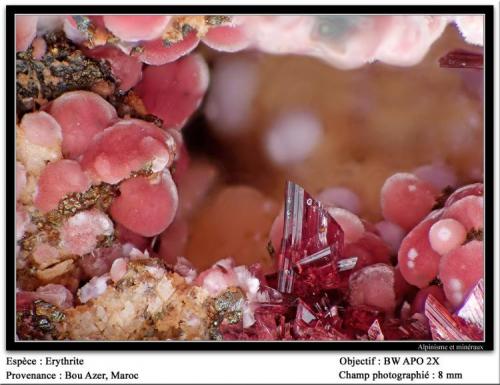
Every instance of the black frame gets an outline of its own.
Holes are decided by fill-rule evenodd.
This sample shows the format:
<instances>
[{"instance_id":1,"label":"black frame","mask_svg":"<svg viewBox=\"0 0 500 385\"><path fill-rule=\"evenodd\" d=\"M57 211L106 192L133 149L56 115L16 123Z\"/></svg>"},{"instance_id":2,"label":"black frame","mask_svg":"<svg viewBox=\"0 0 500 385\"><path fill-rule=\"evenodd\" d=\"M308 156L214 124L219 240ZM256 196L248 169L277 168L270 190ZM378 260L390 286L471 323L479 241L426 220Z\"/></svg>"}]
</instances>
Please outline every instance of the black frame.
<instances>
[{"instance_id":1,"label":"black frame","mask_svg":"<svg viewBox=\"0 0 500 385\"><path fill-rule=\"evenodd\" d=\"M272 6L203 5L165 6L45 6L32 6L17 5L6 7L6 130L6 178L5 185L9 187L6 192L6 303L5 309L6 321L6 350L11 351L60 351L139 350L164 351L181 350L238 350L253 351L257 350L374 351L424 351L423 345L431 352L451 351L492 351L494 347L494 243L494 141L496 140L494 132L494 62L493 58L494 46L494 7L490 5L425 5L413 6L395 5L343 6L316 5ZM84 341L15 341L15 275L10 272L15 271L14 244L10 240L15 239L15 231L12 225L15 221L15 205L8 204L15 200L14 184L15 176L15 134L13 128L16 122L15 115L15 84L10 75L15 72L15 14L111 14L120 13L213 14L332 14L336 13L355 14L484 14L485 18L484 54L485 82L484 128L485 220L485 317L485 340L480 342L400 341L383 341L379 342L361 341L302 342L298 341L268 342L249 341L245 342L231 341ZM466 346L465 350L458 346Z\"/></svg>"}]
</instances>

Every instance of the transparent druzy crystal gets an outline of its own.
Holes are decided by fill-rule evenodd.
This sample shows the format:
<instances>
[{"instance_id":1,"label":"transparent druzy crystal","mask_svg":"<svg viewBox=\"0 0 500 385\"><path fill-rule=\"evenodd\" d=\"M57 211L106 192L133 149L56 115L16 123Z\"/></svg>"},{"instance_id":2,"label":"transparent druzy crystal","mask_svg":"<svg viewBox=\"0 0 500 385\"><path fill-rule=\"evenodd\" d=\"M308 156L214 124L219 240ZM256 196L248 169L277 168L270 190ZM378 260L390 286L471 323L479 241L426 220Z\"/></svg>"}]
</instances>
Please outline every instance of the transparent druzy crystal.
<instances>
[{"instance_id":1,"label":"transparent druzy crystal","mask_svg":"<svg viewBox=\"0 0 500 385\"><path fill-rule=\"evenodd\" d=\"M428 318L433 340L440 340L453 341L460 340L464 341L477 340L482 340L484 337L484 280L480 279L471 291L461 308L457 310L456 314L451 315L444 306L439 303L432 295L428 296L425 306L425 314Z\"/></svg>"},{"instance_id":2,"label":"transparent druzy crystal","mask_svg":"<svg viewBox=\"0 0 500 385\"><path fill-rule=\"evenodd\" d=\"M372 341L395 340L424 340L429 338L429 330L426 319L423 315L418 314L404 321L394 318L386 319L383 323L378 319L375 320L367 331L367 338Z\"/></svg>"},{"instance_id":3,"label":"transparent druzy crystal","mask_svg":"<svg viewBox=\"0 0 500 385\"><path fill-rule=\"evenodd\" d=\"M368 330L367 335L368 335L368 339L372 341L383 341L385 338L383 333L379 322L377 318L372 324Z\"/></svg>"},{"instance_id":4,"label":"transparent druzy crystal","mask_svg":"<svg viewBox=\"0 0 500 385\"><path fill-rule=\"evenodd\" d=\"M453 318L444 306L433 296L429 295L427 298L425 305L425 314L429 321L429 325L432 337L433 340L444 341L470 341L471 339L468 335L464 333L460 326Z\"/></svg>"},{"instance_id":5,"label":"transparent druzy crystal","mask_svg":"<svg viewBox=\"0 0 500 385\"><path fill-rule=\"evenodd\" d=\"M305 287L330 288L338 286L339 278L339 271L338 262L342 254L343 244L343 232L341 228L322 206L320 202L316 201L300 186L289 181L286 187L285 214L285 221L283 238L279 255L278 291L285 293L301 293Z\"/></svg>"},{"instance_id":6,"label":"transparent druzy crystal","mask_svg":"<svg viewBox=\"0 0 500 385\"><path fill-rule=\"evenodd\" d=\"M484 335L484 280L480 279L469 295L461 308L456 312L456 316L463 329L467 330L467 334L474 340L482 340Z\"/></svg>"}]
</instances>

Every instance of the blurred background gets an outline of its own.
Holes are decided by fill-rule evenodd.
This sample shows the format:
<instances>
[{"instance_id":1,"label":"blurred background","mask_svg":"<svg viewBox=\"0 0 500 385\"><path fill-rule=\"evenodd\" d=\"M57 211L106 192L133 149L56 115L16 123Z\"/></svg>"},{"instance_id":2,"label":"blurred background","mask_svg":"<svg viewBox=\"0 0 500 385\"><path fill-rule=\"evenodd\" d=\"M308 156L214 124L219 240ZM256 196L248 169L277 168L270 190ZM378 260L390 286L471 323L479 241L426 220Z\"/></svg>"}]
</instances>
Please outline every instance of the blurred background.
<instances>
[{"instance_id":1,"label":"blurred background","mask_svg":"<svg viewBox=\"0 0 500 385\"><path fill-rule=\"evenodd\" d=\"M412 170L425 164L445 164L457 173L459 185L483 179L483 128L482 71L439 68L438 59L450 51L459 48L477 51L481 49L465 43L454 25L448 25L446 31L434 45L421 63L412 67L398 67L375 63L353 70L339 70L316 59L299 56L274 56L253 52L224 54L203 47L203 53L211 67L211 82L208 94L200 111L183 130L191 162L187 174L194 168L206 177L195 177L204 181L206 189L201 188L195 209L184 228L183 253L199 268L206 268L221 258L232 256L240 263L260 262L270 270L273 263L266 249L270 226L282 207L285 181L289 179L300 184L313 195L328 187L346 187L360 197L360 216L374 222L380 219L380 189L386 178L396 172Z\"/></svg>"}]
</instances>

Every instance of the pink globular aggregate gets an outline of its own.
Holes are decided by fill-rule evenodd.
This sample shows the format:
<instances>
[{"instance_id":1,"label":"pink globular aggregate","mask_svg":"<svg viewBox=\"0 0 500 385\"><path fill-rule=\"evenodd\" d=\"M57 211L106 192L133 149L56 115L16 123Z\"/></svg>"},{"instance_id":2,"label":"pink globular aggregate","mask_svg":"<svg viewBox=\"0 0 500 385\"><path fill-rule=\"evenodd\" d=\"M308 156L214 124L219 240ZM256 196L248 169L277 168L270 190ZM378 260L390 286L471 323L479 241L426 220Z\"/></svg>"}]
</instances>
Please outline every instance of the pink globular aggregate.
<instances>
[{"instance_id":1,"label":"pink globular aggregate","mask_svg":"<svg viewBox=\"0 0 500 385\"><path fill-rule=\"evenodd\" d=\"M431 184L437 191L441 191L448 187L455 188L458 184L457 176L453 169L447 165L443 163L437 162L437 163L425 165L419 167L413 170L413 174L422 180L427 182Z\"/></svg>"},{"instance_id":2,"label":"pink globular aggregate","mask_svg":"<svg viewBox=\"0 0 500 385\"><path fill-rule=\"evenodd\" d=\"M378 232L380 236L389 247L392 254L397 254L402 241L406 233L401 227L391 222L387 221L381 221L377 223L376 222L375 227Z\"/></svg>"},{"instance_id":3,"label":"pink globular aggregate","mask_svg":"<svg viewBox=\"0 0 500 385\"><path fill-rule=\"evenodd\" d=\"M390 314L394 311L396 304L396 296L394 284L394 268L386 264L373 264L362 269L352 274L349 280L349 303L354 306L365 305L372 306L380 309Z\"/></svg>"},{"instance_id":4,"label":"pink globular aggregate","mask_svg":"<svg viewBox=\"0 0 500 385\"><path fill-rule=\"evenodd\" d=\"M236 52L247 48L251 42L247 36L244 28L240 26L226 25L222 26L211 28L202 39L203 43L216 50L224 52Z\"/></svg>"},{"instance_id":5,"label":"pink globular aggregate","mask_svg":"<svg viewBox=\"0 0 500 385\"><path fill-rule=\"evenodd\" d=\"M127 119L118 122L96 135L83 155L81 162L83 168L91 177L95 183L103 182L115 184L128 177L133 172L149 168L154 172L158 172L164 169L172 161L167 144L169 137L163 130L150 123L134 119Z\"/></svg>"},{"instance_id":6,"label":"pink globular aggregate","mask_svg":"<svg viewBox=\"0 0 500 385\"><path fill-rule=\"evenodd\" d=\"M157 66L173 62L182 57L188 54L196 48L200 40L194 30L185 36L180 41L166 45L162 39L158 39L145 42L142 45L142 50L138 56L139 60L146 64Z\"/></svg>"},{"instance_id":7,"label":"pink globular aggregate","mask_svg":"<svg viewBox=\"0 0 500 385\"><path fill-rule=\"evenodd\" d=\"M466 239L467 232L464 226L459 221L452 219L441 219L432 225L429 231L429 239L432 249L441 255L446 254L462 244Z\"/></svg>"},{"instance_id":8,"label":"pink globular aggregate","mask_svg":"<svg viewBox=\"0 0 500 385\"><path fill-rule=\"evenodd\" d=\"M62 129L56 120L50 115L42 111L39 111L31 113L25 114L22 119L20 124L26 139L32 144L43 147L52 148L60 146L62 139Z\"/></svg>"},{"instance_id":9,"label":"pink globular aggregate","mask_svg":"<svg viewBox=\"0 0 500 385\"><path fill-rule=\"evenodd\" d=\"M415 286L422 288L427 286L437 275L441 256L433 250L430 244L428 235L431 227L437 220L437 218L427 218L410 231L403 240L400 248L398 252L398 261L401 272L406 281Z\"/></svg>"},{"instance_id":10,"label":"pink globular aggregate","mask_svg":"<svg viewBox=\"0 0 500 385\"><path fill-rule=\"evenodd\" d=\"M159 241L160 243L160 247L158 253L161 258L168 263L175 264L178 256L184 255L185 248L187 244L189 235L189 229L188 222L183 217L176 217L170 226L166 230L161 233Z\"/></svg>"},{"instance_id":11,"label":"pink globular aggregate","mask_svg":"<svg viewBox=\"0 0 500 385\"><path fill-rule=\"evenodd\" d=\"M357 259L356 264L353 269L354 272L366 266L369 266L378 263L390 264L390 252L388 247L382 239L375 234L366 231L357 241L345 245L343 253L343 258L349 258L356 257Z\"/></svg>"},{"instance_id":12,"label":"pink globular aggregate","mask_svg":"<svg viewBox=\"0 0 500 385\"><path fill-rule=\"evenodd\" d=\"M481 196L466 196L447 207L443 214L443 218L451 218L461 223L467 231L474 230L481 230L484 226L484 198Z\"/></svg>"},{"instance_id":13,"label":"pink globular aggregate","mask_svg":"<svg viewBox=\"0 0 500 385\"><path fill-rule=\"evenodd\" d=\"M474 240L464 245L459 247L442 257L439 267L439 278L443 284L443 288L447 298L454 308L458 307L466 297L469 292L479 280L483 277L484 271L484 247L482 241Z\"/></svg>"},{"instance_id":14,"label":"pink globular aggregate","mask_svg":"<svg viewBox=\"0 0 500 385\"><path fill-rule=\"evenodd\" d=\"M351 190L345 187L330 187L323 190L317 194L317 199L326 205L339 207L347 210L354 214L359 215L361 210L361 202L359 196Z\"/></svg>"},{"instance_id":15,"label":"pink globular aggregate","mask_svg":"<svg viewBox=\"0 0 500 385\"><path fill-rule=\"evenodd\" d=\"M190 158L180 130L199 107L209 84L208 66L200 54L190 54L201 42L218 51L235 52L249 47L272 53L295 53L319 57L340 68L353 68L375 60L398 65L416 64L450 21L440 17L364 17L369 29L353 24L349 36L333 43L316 34L314 20L309 16L234 17L237 23L210 28L204 35L191 30L181 40L165 45L164 34L172 16L109 16L90 18L98 30L106 28L122 41L90 48L84 42L87 38L70 16L64 20L64 30L87 56L108 61L120 92L131 90L141 99L147 112L161 118L162 128L140 119L119 119L116 109L103 98L89 91L69 91L49 103L44 110L25 114L18 125L19 160L16 164L16 199L21 198L30 180L35 183L34 208L44 214L56 209L66 195L85 191L103 182L115 185L118 190L108 211L95 207L64 218L58 229L60 238L57 245L42 242L35 244L29 259L39 269L47 268L70 256L79 255L75 277L78 283L90 279L78 292L78 301L83 304L105 292L110 281L117 283L126 275L130 260L159 257L189 282L200 285L213 297L230 287L239 286L247 297L243 311L243 324L246 328L256 323L251 302L267 278L254 276L258 268L235 265L231 258L223 259L199 275L188 260L182 257L190 235L190 222L217 181L218 171L211 163ZM405 300L401 313L423 313L427 297L431 295L446 306L458 308L474 286L483 276L483 242L469 238L482 236L484 213L483 185L479 183L459 188L448 197L441 210L430 211L443 203L437 196L458 185L457 175L451 167L439 162L418 167L411 173L397 173L387 178L381 191L382 220L375 224L362 217L362 202L357 194L345 187L331 187L319 192L318 198L341 228L343 243L339 258L357 257L357 265L343 273L341 289L347 292L348 307L368 307L383 311L390 318ZM257 66L240 55L235 58L221 60L220 78L215 81L205 109L206 116L220 133L236 132L247 123L248 111L256 93ZM323 127L314 114L291 111L272 126L263 144L273 161L281 166L307 159L321 139ZM45 39L35 38L37 18L17 17L16 50L32 48L34 59L41 58L46 50ZM39 298L62 309L74 307L73 293L65 286L51 283L19 296L29 301ZM34 227L31 221L32 207L17 204L16 209L16 241ZM273 222L268 236L276 253L282 246L285 217L283 208ZM455 21L468 41L479 41L478 29L483 21L456 17ZM231 94L225 85L228 79L235 81L237 93ZM113 241L112 246L102 246L101 242L106 236ZM399 264L390 259L397 254ZM257 20L262 24L257 35Z\"/></svg>"},{"instance_id":16,"label":"pink globular aggregate","mask_svg":"<svg viewBox=\"0 0 500 385\"><path fill-rule=\"evenodd\" d=\"M144 69L142 79L134 90L140 96L149 112L161 118L166 128L181 128L192 114L199 106L209 83L209 78L208 67L204 60L200 55L194 54L182 58L172 63L165 64L160 66L149 66Z\"/></svg>"},{"instance_id":17,"label":"pink globular aggregate","mask_svg":"<svg viewBox=\"0 0 500 385\"><path fill-rule=\"evenodd\" d=\"M61 127L63 136L62 147L63 154L66 158L73 159L78 159L81 154L85 151L95 135L103 130L110 125L118 117L113 106L100 96L92 92L86 91L73 91L65 93L50 103L48 111L57 121Z\"/></svg>"},{"instance_id":18,"label":"pink globular aggregate","mask_svg":"<svg viewBox=\"0 0 500 385\"><path fill-rule=\"evenodd\" d=\"M356 215L352 213L347 210L340 208L334 207L328 209L328 213L332 216L342 229L344 233L344 240L345 244L347 244L355 242L362 237L365 231L363 224L360 219Z\"/></svg>"},{"instance_id":19,"label":"pink globular aggregate","mask_svg":"<svg viewBox=\"0 0 500 385\"><path fill-rule=\"evenodd\" d=\"M137 84L140 80L142 76L142 64L138 59L133 56L127 55L118 48L108 45L98 47L85 51L86 55L92 58L105 60L109 63L112 72L119 82L119 90L123 92L127 91Z\"/></svg>"},{"instance_id":20,"label":"pink globular aggregate","mask_svg":"<svg viewBox=\"0 0 500 385\"><path fill-rule=\"evenodd\" d=\"M484 193L483 183L476 183L463 186L455 190L447 199L445 203L445 207L450 206L459 200L468 196L475 196L482 197Z\"/></svg>"},{"instance_id":21,"label":"pink globular aggregate","mask_svg":"<svg viewBox=\"0 0 500 385\"><path fill-rule=\"evenodd\" d=\"M26 15L16 15L15 21L16 23L16 40L15 42L16 52L19 52L27 50L32 42L36 35L37 27L38 16Z\"/></svg>"},{"instance_id":22,"label":"pink globular aggregate","mask_svg":"<svg viewBox=\"0 0 500 385\"><path fill-rule=\"evenodd\" d=\"M170 16L165 16L157 15L153 16L139 15L105 15L103 18L104 25L116 36L122 40L134 42L144 40L151 40L161 37L171 18Z\"/></svg>"},{"instance_id":23,"label":"pink globular aggregate","mask_svg":"<svg viewBox=\"0 0 500 385\"><path fill-rule=\"evenodd\" d=\"M388 178L383 185L381 192L381 201L382 213L385 219L400 226L405 230L409 230L419 223L431 210L435 203L436 196L433 187L426 182L409 173L397 173Z\"/></svg>"},{"instance_id":24,"label":"pink globular aggregate","mask_svg":"<svg viewBox=\"0 0 500 385\"><path fill-rule=\"evenodd\" d=\"M271 244L276 252L278 252L281 246L283 234L285 218L284 217L284 210L283 208L276 217L271 225L269 237Z\"/></svg>"},{"instance_id":25,"label":"pink globular aggregate","mask_svg":"<svg viewBox=\"0 0 500 385\"><path fill-rule=\"evenodd\" d=\"M44 213L56 209L60 200L69 193L82 192L86 191L90 186L90 180L87 175L83 172L79 163L75 161L67 159L62 159L55 162L49 163L43 170L38 181L37 190L34 197L34 206Z\"/></svg>"},{"instance_id":26,"label":"pink globular aggregate","mask_svg":"<svg viewBox=\"0 0 500 385\"><path fill-rule=\"evenodd\" d=\"M140 176L123 181L120 185L120 196L115 198L110 208L111 217L116 221L127 228L136 233L147 237L159 234L167 228L172 222L175 216L178 206L178 197L176 187L168 171L166 171L156 180L150 180L146 177Z\"/></svg>"},{"instance_id":27,"label":"pink globular aggregate","mask_svg":"<svg viewBox=\"0 0 500 385\"><path fill-rule=\"evenodd\" d=\"M150 239L148 238L133 232L126 227L118 223L117 223L115 227L118 238L121 244L127 244L127 243L132 245L139 250L142 251L146 250L150 243Z\"/></svg>"}]
</instances>

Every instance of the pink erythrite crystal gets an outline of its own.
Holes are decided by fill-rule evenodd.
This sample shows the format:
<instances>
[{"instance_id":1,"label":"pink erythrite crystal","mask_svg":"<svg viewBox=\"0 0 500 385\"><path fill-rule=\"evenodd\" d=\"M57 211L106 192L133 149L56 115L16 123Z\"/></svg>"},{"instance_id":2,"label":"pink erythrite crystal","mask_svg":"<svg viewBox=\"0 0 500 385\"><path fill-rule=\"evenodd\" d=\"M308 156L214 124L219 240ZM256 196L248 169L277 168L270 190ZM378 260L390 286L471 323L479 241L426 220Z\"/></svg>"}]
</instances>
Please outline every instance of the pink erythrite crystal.
<instances>
[{"instance_id":1,"label":"pink erythrite crystal","mask_svg":"<svg viewBox=\"0 0 500 385\"><path fill-rule=\"evenodd\" d=\"M396 304L398 305L402 303L406 297L411 297L417 290L416 288L408 283L401 274L399 266L394 267L394 283L396 298Z\"/></svg>"},{"instance_id":2,"label":"pink erythrite crystal","mask_svg":"<svg viewBox=\"0 0 500 385\"><path fill-rule=\"evenodd\" d=\"M115 184L128 177L133 172L148 168L153 172L160 172L174 160L168 145L173 146L173 140L170 135L153 124L138 119L128 119L119 121L96 136L83 155L81 162L83 168L91 177L95 183L103 182Z\"/></svg>"},{"instance_id":3,"label":"pink erythrite crystal","mask_svg":"<svg viewBox=\"0 0 500 385\"><path fill-rule=\"evenodd\" d=\"M470 196L475 196L482 197L484 193L483 183L476 183L461 187L454 191L447 199L445 203L445 207L451 206L451 205L465 197Z\"/></svg>"},{"instance_id":4,"label":"pink erythrite crystal","mask_svg":"<svg viewBox=\"0 0 500 385\"><path fill-rule=\"evenodd\" d=\"M142 72L142 64L138 59L123 52L118 48L108 45L84 51L85 55L95 59L102 59L108 62L114 77L118 79L119 83L119 90L124 92L127 91L138 83L141 78Z\"/></svg>"},{"instance_id":5,"label":"pink erythrite crystal","mask_svg":"<svg viewBox=\"0 0 500 385\"><path fill-rule=\"evenodd\" d=\"M55 99L50 105L48 111L57 121L62 129L62 151L64 156L71 159L76 159L85 151L95 135L103 130L111 124L117 117L116 111L113 106L100 96L92 92L86 91L74 91L67 92Z\"/></svg>"},{"instance_id":6,"label":"pink erythrite crystal","mask_svg":"<svg viewBox=\"0 0 500 385\"><path fill-rule=\"evenodd\" d=\"M395 280L394 268L386 264L378 264L367 266L360 270L352 274L349 280L349 303L353 306L368 305L380 309L388 314L392 314L396 305Z\"/></svg>"},{"instance_id":7,"label":"pink erythrite crystal","mask_svg":"<svg viewBox=\"0 0 500 385\"><path fill-rule=\"evenodd\" d=\"M375 234L371 232L364 232L363 236L355 243L363 247L371 253L373 263L389 263L390 259L390 253L389 248L385 242L381 238Z\"/></svg>"},{"instance_id":8,"label":"pink erythrite crystal","mask_svg":"<svg viewBox=\"0 0 500 385\"><path fill-rule=\"evenodd\" d=\"M136 93L140 96L149 112L160 117L167 128L181 128L187 120L199 106L208 87L209 81L209 74L207 65L201 55L193 54L180 59L172 63L165 64L160 66L149 66L144 69L143 74L143 78L135 88Z\"/></svg>"},{"instance_id":9,"label":"pink erythrite crystal","mask_svg":"<svg viewBox=\"0 0 500 385\"><path fill-rule=\"evenodd\" d=\"M483 229L484 215L484 198L481 196L466 196L447 207L444 211L443 218L451 218L461 223L467 231Z\"/></svg>"},{"instance_id":10,"label":"pink erythrite crystal","mask_svg":"<svg viewBox=\"0 0 500 385\"><path fill-rule=\"evenodd\" d=\"M424 288L437 276L440 262L441 256L432 249L429 240L429 231L431 227L439 218L439 212L421 221L415 228L411 230L403 240L400 248L398 252L398 265L403 276L407 282L420 288Z\"/></svg>"},{"instance_id":11,"label":"pink erythrite crystal","mask_svg":"<svg viewBox=\"0 0 500 385\"><path fill-rule=\"evenodd\" d=\"M427 298L425 305L425 314L428 319L432 337L433 340L444 341L470 341L471 339L468 335L461 330L460 325L456 322L443 305L430 294Z\"/></svg>"},{"instance_id":12,"label":"pink erythrite crystal","mask_svg":"<svg viewBox=\"0 0 500 385\"><path fill-rule=\"evenodd\" d=\"M457 49L448 53L439 59L439 66L447 68L470 68L479 70L483 69L484 63L483 54L479 52L474 52L468 51L461 49Z\"/></svg>"},{"instance_id":13,"label":"pink erythrite crystal","mask_svg":"<svg viewBox=\"0 0 500 385\"><path fill-rule=\"evenodd\" d=\"M28 49L31 43L36 35L38 16L24 15L16 15L15 21L16 35L16 52L24 51Z\"/></svg>"},{"instance_id":14,"label":"pink erythrite crystal","mask_svg":"<svg viewBox=\"0 0 500 385\"><path fill-rule=\"evenodd\" d=\"M282 208L272 223L269 235L270 241L274 251L278 252L282 241L284 228L284 208Z\"/></svg>"},{"instance_id":15,"label":"pink erythrite crystal","mask_svg":"<svg viewBox=\"0 0 500 385\"><path fill-rule=\"evenodd\" d=\"M22 119L20 124L26 138L31 143L43 147L52 148L57 147L61 144L62 136L62 131L61 127L53 117L45 112L41 111L25 114Z\"/></svg>"},{"instance_id":16,"label":"pink erythrite crystal","mask_svg":"<svg viewBox=\"0 0 500 385\"><path fill-rule=\"evenodd\" d=\"M76 214L68 219L62 226L60 230L60 248L64 253L69 254L83 255L91 252L97 246L97 237L102 235L107 236L113 234L113 224L106 214L94 209L93 210L83 211Z\"/></svg>"},{"instance_id":17,"label":"pink erythrite crystal","mask_svg":"<svg viewBox=\"0 0 500 385\"><path fill-rule=\"evenodd\" d=\"M375 320L378 319L380 323L384 319L384 314L379 310L372 307L366 306L349 306L346 310L344 314L343 321L343 329L350 335L354 337L361 334L366 334L368 330Z\"/></svg>"},{"instance_id":18,"label":"pink erythrite crystal","mask_svg":"<svg viewBox=\"0 0 500 385\"><path fill-rule=\"evenodd\" d=\"M115 36L122 40L134 42L144 40L150 40L158 38L163 34L172 16L155 15L153 16L143 15L106 15L102 18L107 29L111 31Z\"/></svg>"},{"instance_id":19,"label":"pink erythrite crystal","mask_svg":"<svg viewBox=\"0 0 500 385\"><path fill-rule=\"evenodd\" d=\"M132 245L139 250L143 251L149 246L151 242L150 238L145 237L134 232L130 230L121 224L117 223L115 227L116 233L121 244L125 244L128 243Z\"/></svg>"},{"instance_id":20,"label":"pink erythrite crystal","mask_svg":"<svg viewBox=\"0 0 500 385\"><path fill-rule=\"evenodd\" d=\"M165 231L161 233L159 241L160 243L160 248L158 253L163 260L169 263L175 264L177 257L184 255L184 251L189 237L189 230L188 223L183 217L176 217L170 226Z\"/></svg>"},{"instance_id":21,"label":"pink erythrite crystal","mask_svg":"<svg viewBox=\"0 0 500 385\"><path fill-rule=\"evenodd\" d=\"M295 322L297 327L306 327L313 326L316 322L318 320L313 311L305 302L299 299L297 306Z\"/></svg>"},{"instance_id":22,"label":"pink erythrite crystal","mask_svg":"<svg viewBox=\"0 0 500 385\"><path fill-rule=\"evenodd\" d=\"M181 57L186 55L196 48L199 42L196 31L192 31L185 36L182 40L174 43L166 44L162 38L145 42L141 45L142 49L137 58L144 63L151 65L161 65L173 62Z\"/></svg>"},{"instance_id":23,"label":"pink erythrite crystal","mask_svg":"<svg viewBox=\"0 0 500 385\"><path fill-rule=\"evenodd\" d=\"M304 283L320 287L335 287L339 284L338 268L337 263L342 254L343 246L343 233L340 227L319 202L315 201L303 188L292 182L288 182L286 190L284 235L279 255L279 267L278 290L284 293L291 293L299 289L296 284L301 281L300 287Z\"/></svg>"},{"instance_id":24,"label":"pink erythrite crystal","mask_svg":"<svg viewBox=\"0 0 500 385\"><path fill-rule=\"evenodd\" d=\"M110 276L113 281L117 282L126 274L127 270L127 260L124 258L119 258L115 260L114 260L111 266L110 272Z\"/></svg>"},{"instance_id":25,"label":"pink erythrite crystal","mask_svg":"<svg viewBox=\"0 0 500 385\"><path fill-rule=\"evenodd\" d=\"M217 296L228 287L234 285L236 282L236 278L234 272L231 267L227 268L221 265L216 265L200 273L196 280L196 284L203 287L206 290L213 296Z\"/></svg>"},{"instance_id":26,"label":"pink erythrite crystal","mask_svg":"<svg viewBox=\"0 0 500 385\"><path fill-rule=\"evenodd\" d=\"M466 241L467 233L466 229L461 222L451 218L442 219L433 224L429 232L429 239L432 249L441 255L444 255L462 244Z\"/></svg>"},{"instance_id":27,"label":"pink erythrite crystal","mask_svg":"<svg viewBox=\"0 0 500 385\"><path fill-rule=\"evenodd\" d=\"M385 219L400 226L407 231L411 229L421 221L431 210L435 203L436 192L433 186L412 174L406 173L396 173L388 178L385 182L381 190L381 205L382 213Z\"/></svg>"},{"instance_id":28,"label":"pink erythrite crystal","mask_svg":"<svg viewBox=\"0 0 500 385\"><path fill-rule=\"evenodd\" d=\"M256 296L256 307L255 312L258 313L279 315L281 314L285 314L289 312L296 307L296 299L292 296L284 294L273 288L268 286L261 286Z\"/></svg>"},{"instance_id":29,"label":"pink erythrite crystal","mask_svg":"<svg viewBox=\"0 0 500 385\"><path fill-rule=\"evenodd\" d=\"M420 314L417 314L412 317L404 321L394 318L390 318L380 322L378 319L374 321L367 333L368 339L373 340L420 340L429 339L430 336L428 326L424 316Z\"/></svg>"},{"instance_id":30,"label":"pink erythrite crystal","mask_svg":"<svg viewBox=\"0 0 500 385\"><path fill-rule=\"evenodd\" d=\"M196 279L197 275L197 271L188 259L184 257L178 257L176 262L174 266L174 271L180 275L185 279L188 284L190 284Z\"/></svg>"},{"instance_id":31,"label":"pink erythrite crystal","mask_svg":"<svg viewBox=\"0 0 500 385\"><path fill-rule=\"evenodd\" d=\"M36 293L40 299L62 309L66 309L73 306L73 295L67 288L62 285L58 284L50 284L36 288Z\"/></svg>"},{"instance_id":32,"label":"pink erythrite crystal","mask_svg":"<svg viewBox=\"0 0 500 385\"><path fill-rule=\"evenodd\" d=\"M328 208L328 212L335 220L339 224L343 231L344 235L344 241L346 245L358 241L362 237L365 231L364 226L358 216L345 209L336 207Z\"/></svg>"},{"instance_id":33,"label":"pink erythrite crystal","mask_svg":"<svg viewBox=\"0 0 500 385\"><path fill-rule=\"evenodd\" d=\"M250 41L246 34L245 30L241 26L223 25L225 26L212 27L202 39L203 43L216 50L226 52L234 52L242 50L248 47L250 43Z\"/></svg>"},{"instance_id":34,"label":"pink erythrite crystal","mask_svg":"<svg viewBox=\"0 0 500 385\"><path fill-rule=\"evenodd\" d=\"M439 277L443 284L444 291L448 300L455 308L461 305L466 296L483 276L484 272L484 246L482 241L473 240L443 256L440 262L439 269Z\"/></svg>"},{"instance_id":35,"label":"pink erythrite crystal","mask_svg":"<svg viewBox=\"0 0 500 385\"><path fill-rule=\"evenodd\" d=\"M149 237L159 234L167 228L172 222L175 216L178 206L178 197L177 190L168 170L164 170L157 180L151 180L147 177L139 176L126 180L120 184L120 196L115 198L110 208L110 213L113 219L137 234L147 237Z\"/></svg>"},{"instance_id":36,"label":"pink erythrite crystal","mask_svg":"<svg viewBox=\"0 0 500 385\"><path fill-rule=\"evenodd\" d=\"M85 303L92 299L96 298L105 292L107 288L107 282L110 278L109 273L101 276L92 278L88 283L81 287L78 291L78 296L81 303Z\"/></svg>"},{"instance_id":37,"label":"pink erythrite crystal","mask_svg":"<svg viewBox=\"0 0 500 385\"><path fill-rule=\"evenodd\" d=\"M91 278L95 276L99 276L108 272L109 272L111 266L114 261L122 256L122 246L119 244L115 244L110 247L100 247L93 250L88 254L82 256L77 262L82 270L84 278Z\"/></svg>"},{"instance_id":38,"label":"pink erythrite crystal","mask_svg":"<svg viewBox=\"0 0 500 385\"><path fill-rule=\"evenodd\" d=\"M34 206L44 213L56 209L60 200L67 194L75 192L85 192L90 186L90 180L82 170L79 163L73 160L63 159L47 165L43 170L38 183L38 188L34 198Z\"/></svg>"}]
</instances>

